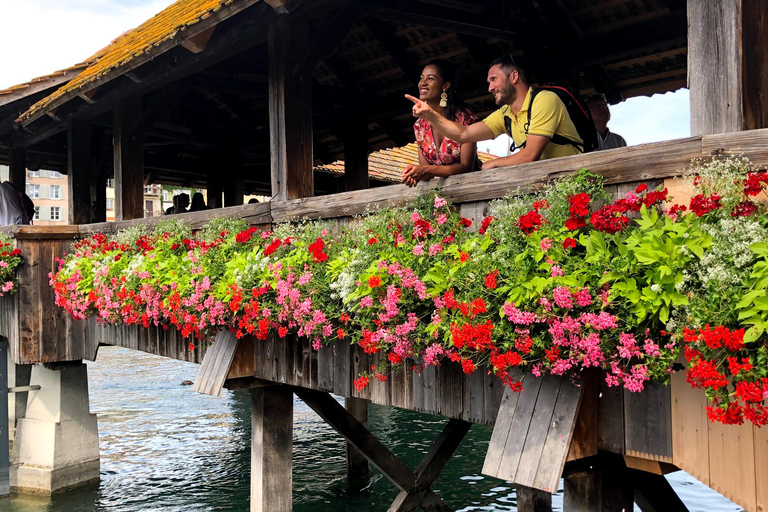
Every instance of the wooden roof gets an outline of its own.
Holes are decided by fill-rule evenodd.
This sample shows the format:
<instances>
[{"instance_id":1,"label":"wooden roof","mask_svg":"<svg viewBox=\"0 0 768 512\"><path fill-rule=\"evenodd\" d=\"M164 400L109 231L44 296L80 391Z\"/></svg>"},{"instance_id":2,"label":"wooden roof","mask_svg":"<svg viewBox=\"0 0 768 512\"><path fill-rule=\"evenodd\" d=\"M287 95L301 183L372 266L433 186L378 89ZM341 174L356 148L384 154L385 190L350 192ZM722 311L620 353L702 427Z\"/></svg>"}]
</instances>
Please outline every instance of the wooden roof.
<instances>
[{"instance_id":1,"label":"wooden roof","mask_svg":"<svg viewBox=\"0 0 768 512\"><path fill-rule=\"evenodd\" d=\"M403 169L407 164L419 164L418 145L414 142L401 147L390 148L373 152L369 156L368 161L369 177L379 181L393 183L400 183ZM337 175L343 175L345 171L345 164L343 160L339 160L332 163L315 166L314 171L319 172L325 172ZM482 163L498 157L489 153L477 151L477 155Z\"/></svg>"},{"instance_id":2,"label":"wooden roof","mask_svg":"<svg viewBox=\"0 0 768 512\"><path fill-rule=\"evenodd\" d=\"M289 23L298 17L309 21L313 51L321 52L312 70L313 146L315 165L328 165L344 158L343 129L349 115L366 118L369 152L405 145L413 140L412 119L404 93L412 93L423 64L436 57L451 59L459 71L456 89L475 113L482 117L497 108L486 89L487 63L507 51L525 62L536 81L567 77L583 95L598 89L614 103L627 98L675 90L687 84L687 21L685 0L328 0L313 2L306 0L179 0L161 13L115 40L84 72L22 113L13 133L6 131L14 123L0 108L0 143L8 145L13 136L28 139L28 158L40 166L66 172L66 121L73 118L88 119L96 132L93 144L102 144L108 156L112 128L111 109L119 98L142 95L146 114L140 125L145 144L146 181L204 187L210 170L231 168L231 162L221 156L236 154L238 170L246 175L246 192L268 193L269 168L267 28L279 18L272 5L291 13L280 15ZM0 146L0 164L8 157Z\"/></svg>"},{"instance_id":3,"label":"wooden roof","mask_svg":"<svg viewBox=\"0 0 768 512\"><path fill-rule=\"evenodd\" d=\"M34 105L26 112L20 116L18 121L24 124L36 119L47 111L56 107L78 95L91 89L121 74L128 72L157 55L207 30L259 0L179 0L174 3L136 28L126 32L115 40L83 72L53 93Z\"/></svg>"}]
</instances>

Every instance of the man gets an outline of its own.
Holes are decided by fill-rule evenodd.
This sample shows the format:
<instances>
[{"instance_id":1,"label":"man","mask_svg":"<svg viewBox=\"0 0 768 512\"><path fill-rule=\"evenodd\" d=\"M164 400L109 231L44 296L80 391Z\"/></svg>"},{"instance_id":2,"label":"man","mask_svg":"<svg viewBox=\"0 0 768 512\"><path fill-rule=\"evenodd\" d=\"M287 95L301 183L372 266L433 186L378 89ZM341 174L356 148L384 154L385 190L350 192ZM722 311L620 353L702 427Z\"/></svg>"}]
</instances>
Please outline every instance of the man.
<instances>
[{"instance_id":1,"label":"man","mask_svg":"<svg viewBox=\"0 0 768 512\"><path fill-rule=\"evenodd\" d=\"M187 208L190 203L190 199L188 193L181 193L174 197L174 206L170 214L179 214L188 212Z\"/></svg>"},{"instance_id":2,"label":"man","mask_svg":"<svg viewBox=\"0 0 768 512\"><path fill-rule=\"evenodd\" d=\"M608 121L610 121L611 116L606 97L603 93L592 93L585 98L585 102L591 113L598 136L599 150L604 150L627 146L625 139L621 136L610 131L607 126Z\"/></svg>"},{"instance_id":3,"label":"man","mask_svg":"<svg viewBox=\"0 0 768 512\"><path fill-rule=\"evenodd\" d=\"M462 143L468 143L494 138L505 132L509 134L520 151L508 156L485 162L483 169L509 166L551 158L580 154L581 150L574 146L583 142L569 115L565 106L556 94L550 91L540 91L535 97L531 110L531 120L526 134L526 127L532 89L529 85L525 70L516 64L512 57L508 55L495 60L488 71L489 91L494 97L499 109L487 117L483 122L465 126L448 120L430 108L428 104L410 95L405 96L414 103L413 115L426 120L446 137ZM555 144L550 140L556 134L574 143Z\"/></svg>"}]
</instances>

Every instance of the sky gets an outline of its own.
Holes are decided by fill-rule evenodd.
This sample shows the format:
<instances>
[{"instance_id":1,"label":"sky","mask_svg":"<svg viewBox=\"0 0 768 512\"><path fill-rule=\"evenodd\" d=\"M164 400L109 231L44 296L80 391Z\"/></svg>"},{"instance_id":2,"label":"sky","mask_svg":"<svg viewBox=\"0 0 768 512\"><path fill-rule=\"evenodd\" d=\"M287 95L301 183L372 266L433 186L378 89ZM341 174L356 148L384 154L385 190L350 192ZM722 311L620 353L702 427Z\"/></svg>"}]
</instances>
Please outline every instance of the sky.
<instances>
[{"instance_id":1,"label":"sky","mask_svg":"<svg viewBox=\"0 0 768 512\"><path fill-rule=\"evenodd\" d=\"M0 0L0 10L3 22L0 32L0 75L0 90L84 61L125 31L135 27L170 4L172 0ZM612 119L608 128L624 137L629 145L681 138L690 136L688 90L680 90L672 93L630 99L611 107ZM509 144L506 134L493 141L478 142L478 150L500 155L505 155Z\"/></svg>"}]
</instances>

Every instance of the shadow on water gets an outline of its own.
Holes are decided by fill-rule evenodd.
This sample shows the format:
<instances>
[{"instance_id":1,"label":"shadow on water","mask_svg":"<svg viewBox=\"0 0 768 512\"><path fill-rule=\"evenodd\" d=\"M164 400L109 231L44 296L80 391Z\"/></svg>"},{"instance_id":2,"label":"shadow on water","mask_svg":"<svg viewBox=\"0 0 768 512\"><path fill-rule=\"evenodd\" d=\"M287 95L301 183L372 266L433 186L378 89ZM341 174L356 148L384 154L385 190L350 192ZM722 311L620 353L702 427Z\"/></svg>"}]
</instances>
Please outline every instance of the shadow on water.
<instances>
[{"instance_id":1,"label":"shadow on water","mask_svg":"<svg viewBox=\"0 0 768 512\"><path fill-rule=\"evenodd\" d=\"M97 485L70 491L51 498L15 495L0 502L0 511L29 512L155 511L174 512L221 511L243 512L249 509L250 447L250 397L248 391L224 392L221 399L200 395L180 383L185 380L194 380L198 366L115 347L101 347L96 363L89 363L91 410L98 415L101 456L101 482ZM294 403L293 487L295 512L331 512L386 511L397 493L395 486L374 470L371 480L351 486L346 477L343 440L299 400ZM480 475L491 428L475 424L432 488L451 506L462 511L516 511L514 489L510 484ZM446 419L393 408L370 406L369 421L371 432L410 467L416 467L444 426ZM741 510L688 475L679 473L670 479L692 511L723 512ZM553 499L554 510L562 510L562 490Z\"/></svg>"}]
</instances>

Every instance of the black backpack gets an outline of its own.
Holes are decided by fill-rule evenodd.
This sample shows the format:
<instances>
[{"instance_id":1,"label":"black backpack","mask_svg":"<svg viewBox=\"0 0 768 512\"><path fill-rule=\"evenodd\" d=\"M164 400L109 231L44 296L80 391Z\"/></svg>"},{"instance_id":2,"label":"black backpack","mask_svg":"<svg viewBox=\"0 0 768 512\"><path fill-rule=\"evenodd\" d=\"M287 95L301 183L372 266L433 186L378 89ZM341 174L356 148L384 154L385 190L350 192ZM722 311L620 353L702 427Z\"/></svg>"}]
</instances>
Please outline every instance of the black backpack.
<instances>
[{"instance_id":1,"label":"black backpack","mask_svg":"<svg viewBox=\"0 0 768 512\"><path fill-rule=\"evenodd\" d=\"M524 127L527 138L531 117L532 105L535 98L541 91L550 91L556 94L564 104L573 123L583 142L583 144L558 134L553 135L550 142L559 145L571 144L583 154L597 150L599 146L596 129L590 111L579 100L567 80L556 80L544 84L532 90L527 116L527 121ZM512 137L511 124L512 120L508 117L504 116L505 127L508 134ZM526 140L521 146L515 146L514 139L510 151L525 148Z\"/></svg>"}]
</instances>

